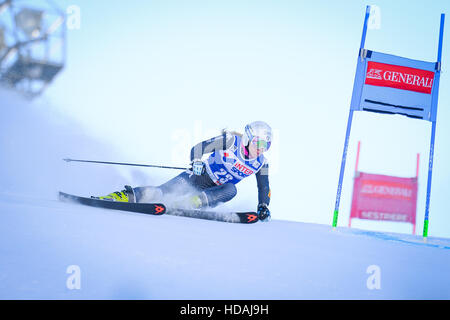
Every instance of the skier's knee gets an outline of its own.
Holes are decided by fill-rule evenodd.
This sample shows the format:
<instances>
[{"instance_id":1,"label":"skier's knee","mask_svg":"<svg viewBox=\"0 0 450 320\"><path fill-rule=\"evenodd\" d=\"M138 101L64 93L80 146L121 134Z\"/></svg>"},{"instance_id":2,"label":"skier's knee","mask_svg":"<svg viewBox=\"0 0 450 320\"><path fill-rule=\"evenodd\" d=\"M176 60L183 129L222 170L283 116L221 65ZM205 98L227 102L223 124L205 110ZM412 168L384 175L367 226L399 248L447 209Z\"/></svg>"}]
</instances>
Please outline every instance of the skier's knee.
<instances>
[{"instance_id":1,"label":"skier's knee","mask_svg":"<svg viewBox=\"0 0 450 320\"><path fill-rule=\"evenodd\" d=\"M133 189L136 198L136 202L142 202L147 203L151 202L160 201L163 195L163 194L162 190L158 187L148 186L144 187L137 187Z\"/></svg>"},{"instance_id":2,"label":"skier's knee","mask_svg":"<svg viewBox=\"0 0 450 320\"><path fill-rule=\"evenodd\" d=\"M219 203L223 203L229 201L236 196L237 192L237 190L234 184L225 184L223 185L214 187L206 190L202 193L206 199L206 205L210 207L214 207L218 205Z\"/></svg>"},{"instance_id":3,"label":"skier's knee","mask_svg":"<svg viewBox=\"0 0 450 320\"><path fill-rule=\"evenodd\" d=\"M224 191L225 196L229 199L225 201L227 201L231 200L233 198L237 195L237 189L235 185L230 183L229 184L225 184L224 187L225 190Z\"/></svg>"}]
</instances>

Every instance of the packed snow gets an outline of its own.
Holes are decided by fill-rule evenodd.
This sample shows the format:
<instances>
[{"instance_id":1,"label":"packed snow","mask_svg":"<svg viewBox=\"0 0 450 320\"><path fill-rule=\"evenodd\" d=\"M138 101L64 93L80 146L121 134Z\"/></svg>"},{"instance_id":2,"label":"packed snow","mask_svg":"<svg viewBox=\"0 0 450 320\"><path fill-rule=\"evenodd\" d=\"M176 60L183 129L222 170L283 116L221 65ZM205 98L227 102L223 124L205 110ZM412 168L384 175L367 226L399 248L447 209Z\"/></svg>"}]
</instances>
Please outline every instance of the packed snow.
<instances>
[{"instance_id":1,"label":"packed snow","mask_svg":"<svg viewBox=\"0 0 450 320\"><path fill-rule=\"evenodd\" d=\"M50 115L44 108L17 103L18 98L6 94L2 97L3 113L0 119L0 299L450 299L450 239L429 237L426 243L418 236L368 231L340 227L334 230L326 225L278 220L275 213L272 222L242 225L166 215L154 216L95 208L57 201L58 190L86 196L94 192L105 194L131 180L136 183L144 181L142 172L108 166L70 165L61 160L72 155L89 158L113 159L119 153L89 136L88 130L60 115ZM292 210L301 210L300 206L292 206Z\"/></svg>"}]
</instances>

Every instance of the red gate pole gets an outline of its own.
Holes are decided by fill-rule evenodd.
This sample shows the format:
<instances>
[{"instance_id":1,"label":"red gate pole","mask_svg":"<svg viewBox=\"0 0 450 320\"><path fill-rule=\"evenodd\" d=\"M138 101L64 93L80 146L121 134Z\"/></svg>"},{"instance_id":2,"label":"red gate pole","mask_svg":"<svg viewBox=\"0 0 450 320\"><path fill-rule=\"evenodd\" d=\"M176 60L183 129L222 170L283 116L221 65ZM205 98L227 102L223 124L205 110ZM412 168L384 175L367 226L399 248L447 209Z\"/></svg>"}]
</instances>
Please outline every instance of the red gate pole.
<instances>
[{"instance_id":1,"label":"red gate pole","mask_svg":"<svg viewBox=\"0 0 450 320\"><path fill-rule=\"evenodd\" d=\"M420 153L417 153L417 158L416 173L416 178L418 178L419 172L419 165L420 157Z\"/></svg>"},{"instance_id":2,"label":"red gate pole","mask_svg":"<svg viewBox=\"0 0 450 320\"><path fill-rule=\"evenodd\" d=\"M359 162L360 148L360 141L358 141L357 152L356 161L355 170L355 174L357 173L358 169Z\"/></svg>"},{"instance_id":3,"label":"red gate pole","mask_svg":"<svg viewBox=\"0 0 450 320\"><path fill-rule=\"evenodd\" d=\"M416 171L416 179L417 179L416 183L418 184L419 167L420 159L420 153L417 153ZM413 225L413 233L411 234L415 235L416 233L416 220Z\"/></svg>"}]
</instances>

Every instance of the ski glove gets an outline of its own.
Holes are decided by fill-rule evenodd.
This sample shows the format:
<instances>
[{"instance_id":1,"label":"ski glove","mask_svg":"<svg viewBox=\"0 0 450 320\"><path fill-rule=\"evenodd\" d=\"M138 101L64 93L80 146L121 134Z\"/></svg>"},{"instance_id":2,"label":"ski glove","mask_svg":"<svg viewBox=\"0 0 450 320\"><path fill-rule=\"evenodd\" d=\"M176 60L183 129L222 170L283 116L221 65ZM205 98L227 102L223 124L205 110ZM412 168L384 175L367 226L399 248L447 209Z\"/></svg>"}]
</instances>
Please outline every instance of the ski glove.
<instances>
[{"instance_id":1,"label":"ski glove","mask_svg":"<svg viewBox=\"0 0 450 320\"><path fill-rule=\"evenodd\" d=\"M271 216L270 211L265 203L262 203L258 205L257 212L259 220L263 222L267 222L271 220Z\"/></svg>"},{"instance_id":2,"label":"ski glove","mask_svg":"<svg viewBox=\"0 0 450 320\"><path fill-rule=\"evenodd\" d=\"M200 160L194 159L191 164L192 169L192 173L195 175L199 176L203 174L205 170L205 168L204 163Z\"/></svg>"}]
</instances>

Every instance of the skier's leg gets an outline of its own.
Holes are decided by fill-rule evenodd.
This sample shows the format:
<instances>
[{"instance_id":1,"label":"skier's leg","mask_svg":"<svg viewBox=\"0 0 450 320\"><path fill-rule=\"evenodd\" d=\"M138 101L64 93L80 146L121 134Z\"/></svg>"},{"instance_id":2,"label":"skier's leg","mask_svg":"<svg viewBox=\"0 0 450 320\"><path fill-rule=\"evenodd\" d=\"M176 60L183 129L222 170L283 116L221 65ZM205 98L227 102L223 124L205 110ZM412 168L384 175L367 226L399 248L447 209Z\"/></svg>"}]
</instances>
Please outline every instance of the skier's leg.
<instances>
[{"instance_id":1,"label":"skier's leg","mask_svg":"<svg viewBox=\"0 0 450 320\"><path fill-rule=\"evenodd\" d=\"M183 184L185 184L184 188L182 188L178 195L186 195L186 197L182 197L175 200L175 206L187 206L192 208L213 207L222 202L226 202L232 199L237 193L236 187L232 184L226 184L218 186L214 183L206 172L199 176L187 174L183 175Z\"/></svg>"},{"instance_id":2,"label":"skier's leg","mask_svg":"<svg viewBox=\"0 0 450 320\"><path fill-rule=\"evenodd\" d=\"M170 193L173 195L180 196L173 203L177 206L186 206L195 208L210 207L216 206L220 203L229 201L236 196L237 191L234 184L226 184L218 186L214 183L206 172L200 176L194 175L190 175L184 171L183 173L164 184L159 187L165 195ZM187 197L181 197L185 195Z\"/></svg>"},{"instance_id":3,"label":"skier's leg","mask_svg":"<svg viewBox=\"0 0 450 320\"><path fill-rule=\"evenodd\" d=\"M230 183L218 186L215 186L205 189L200 193L191 199L191 203L197 208L204 207L214 207L221 203L229 201L236 196L237 190L234 184Z\"/></svg>"},{"instance_id":4,"label":"skier's leg","mask_svg":"<svg viewBox=\"0 0 450 320\"><path fill-rule=\"evenodd\" d=\"M191 207L195 208L208 207L214 207L220 203L230 201L237 193L236 187L232 184L226 184L218 186L212 181L206 173L200 176L192 175L184 172L158 187L140 187L134 188L134 192L137 202L155 202L160 201L168 205L172 204L176 207Z\"/></svg>"},{"instance_id":5,"label":"skier's leg","mask_svg":"<svg viewBox=\"0 0 450 320\"><path fill-rule=\"evenodd\" d=\"M161 199L163 194L161 190L157 187L151 186L140 186L142 187L137 187L133 188L133 189L135 196L136 202L141 203L146 203L157 202Z\"/></svg>"},{"instance_id":6,"label":"skier's leg","mask_svg":"<svg viewBox=\"0 0 450 320\"><path fill-rule=\"evenodd\" d=\"M154 202L161 201L164 196L171 195L180 195L184 194L193 187L189 179L189 173L183 172L165 183L157 187L153 186L145 186L133 188L135 196L137 202Z\"/></svg>"},{"instance_id":7,"label":"skier's leg","mask_svg":"<svg viewBox=\"0 0 450 320\"><path fill-rule=\"evenodd\" d=\"M170 194L179 195L184 194L188 191L193 188L194 185L190 175L186 172L182 172L182 173L163 184L158 187L165 194Z\"/></svg>"},{"instance_id":8,"label":"skier's leg","mask_svg":"<svg viewBox=\"0 0 450 320\"><path fill-rule=\"evenodd\" d=\"M189 174L185 172L182 173L163 184L158 187L152 186L144 186L132 188L129 186L125 186L125 189L121 191L113 192L105 196L97 197L92 197L95 198L105 200L127 202L133 202L144 203L157 202L161 201L164 196L169 195L182 195L188 193L188 191L196 191L197 187L194 180L190 178Z\"/></svg>"},{"instance_id":9,"label":"skier's leg","mask_svg":"<svg viewBox=\"0 0 450 320\"><path fill-rule=\"evenodd\" d=\"M222 202L226 202L232 199L237 193L236 187L232 184L226 184L218 186L205 174L200 176L190 175L186 171L157 187L153 186L144 186L132 188L126 185L124 191L112 193L104 197L97 197L106 200L144 203L157 202L162 202L164 197L169 196L169 203L173 201L170 197L175 197L175 202L179 205L186 204L195 208L206 207L213 207ZM182 196L186 196L185 200Z\"/></svg>"}]
</instances>

